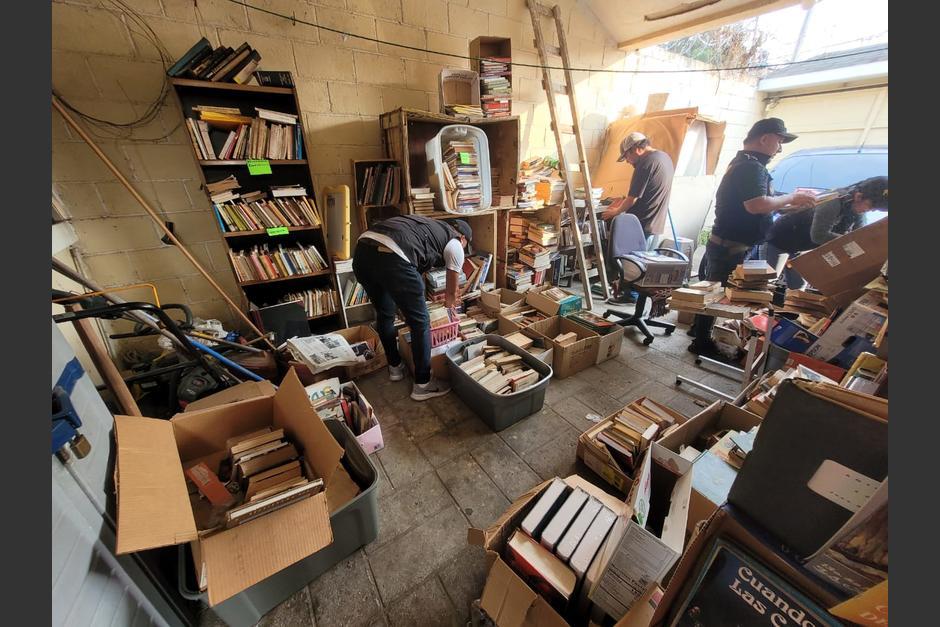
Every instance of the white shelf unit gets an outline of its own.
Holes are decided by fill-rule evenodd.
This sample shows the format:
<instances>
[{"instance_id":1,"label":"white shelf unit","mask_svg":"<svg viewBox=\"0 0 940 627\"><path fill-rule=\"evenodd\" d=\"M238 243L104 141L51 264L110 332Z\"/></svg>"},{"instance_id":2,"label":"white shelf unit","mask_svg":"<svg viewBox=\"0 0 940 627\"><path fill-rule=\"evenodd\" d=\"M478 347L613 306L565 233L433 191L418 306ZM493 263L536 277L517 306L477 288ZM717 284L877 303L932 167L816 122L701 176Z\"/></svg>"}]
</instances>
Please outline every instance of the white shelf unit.
<instances>
[{"instance_id":1,"label":"white shelf unit","mask_svg":"<svg viewBox=\"0 0 940 627\"><path fill-rule=\"evenodd\" d=\"M371 322L375 319L375 312L370 302L357 305L347 306L345 297L347 285L356 281L352 266L352 259L346 260L334 260L334 267L339 294L340 308L344 326L348 327Z\"/></svg>"}]
</instances>

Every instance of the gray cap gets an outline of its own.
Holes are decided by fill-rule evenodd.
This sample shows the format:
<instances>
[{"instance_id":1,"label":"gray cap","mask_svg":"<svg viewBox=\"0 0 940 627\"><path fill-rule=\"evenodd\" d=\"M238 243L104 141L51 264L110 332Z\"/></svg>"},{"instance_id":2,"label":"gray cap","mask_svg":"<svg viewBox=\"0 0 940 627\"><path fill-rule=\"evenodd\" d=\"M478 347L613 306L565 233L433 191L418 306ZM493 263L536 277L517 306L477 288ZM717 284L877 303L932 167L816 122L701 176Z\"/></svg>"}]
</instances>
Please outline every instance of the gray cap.
<instances>
[{"instance_id":1,"label":"gray cap","mask_svg":"<svg viewBox=\"0 0 940 627\"><path fill-rule=\"evenodd\" d=\"M637 144L648 139L645 135L639 132L635 131L628 134L622 141L620 145L620 156L617 162L621 162L625 160L625 153Z\"/></svg>"}]
</instances>

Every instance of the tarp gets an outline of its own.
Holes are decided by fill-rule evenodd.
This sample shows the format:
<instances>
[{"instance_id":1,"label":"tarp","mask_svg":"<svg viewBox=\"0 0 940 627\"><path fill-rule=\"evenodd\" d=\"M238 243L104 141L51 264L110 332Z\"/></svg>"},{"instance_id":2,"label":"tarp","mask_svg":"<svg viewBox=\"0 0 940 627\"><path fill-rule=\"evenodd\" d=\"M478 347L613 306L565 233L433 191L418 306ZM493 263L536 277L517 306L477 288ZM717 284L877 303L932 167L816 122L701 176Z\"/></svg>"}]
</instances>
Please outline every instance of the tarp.
<instances>
[{"instance_id":1,"label":"tarp","mask_svg":"<svg viewBox=\"0 0 940 627\"><path fill-rule=\"evenodd\" d=\"M680 155L688 132L694 121L704 122L706 139L705 164L705 174L710 175L714 174L723 142L726 123L715 121L699 115L697 107L692 108L658 111L620 119L609 125L604 148L600 161L592 177L592 185L604 188L603 197L622 196L626 194L634 168L626 162L616 162L620 155L619 147L622 140L630 132L639 131L648 137L652 146L667 153L675 164L681 164Z\"/></svg>"}]
</instances>

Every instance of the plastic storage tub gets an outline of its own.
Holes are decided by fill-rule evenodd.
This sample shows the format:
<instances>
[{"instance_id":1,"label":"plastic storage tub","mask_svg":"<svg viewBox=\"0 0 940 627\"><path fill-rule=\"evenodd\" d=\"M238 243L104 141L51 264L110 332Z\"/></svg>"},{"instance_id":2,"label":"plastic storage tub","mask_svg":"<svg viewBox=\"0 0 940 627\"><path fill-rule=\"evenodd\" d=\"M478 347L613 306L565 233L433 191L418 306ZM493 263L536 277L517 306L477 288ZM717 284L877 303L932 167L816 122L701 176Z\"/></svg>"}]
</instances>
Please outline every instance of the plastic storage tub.
<instances>
[{"instance_id":1,"label":"plastic storage tub","mask_svg":"<svg viewBox=\"0 0 940 627\"><path fill-rule=\"evenodd\" d=\"M254 625L267 613L302 588L361 547L375 540L378 535L377 471L347 426L338 420L326 420L325 423L334 437L345 449L344 466L351 476L362 488L360 494L332 514L330 518L334 541L323 549L211 608L219 618L231 627L249 627ZM191 553L188 545L179 545L179 591L184 598L206 602L206 595L198 591Z\"/></svg>"},{"instance_id":2,"label":"plastic storage tub","mask_svg":"<svg viewBox=\"0 0 940 627\"><path fill-rule=\"evenodd\" d=\"M462 124L446 125L432 138L425 143L429 182L430 187L435 193L435 206L448 212L458 214L463 213L450 205L444 189L444 176L442 171L446 166L442 155L450 140L468 140L474 143L477 153L481 184L481 198L479 210L488 209L492 203L492 181L487 136L482 130L473 126Z\"/></svg>"},{"instance_id":3,"label":"plastic storage tub","mask_svg":"<svg viewBox=\"0 0 940 627\"><path fill-rule=\"evenodd\" d=\"M451 384L458 396L494 431L499 431L508 427L522 419L541 410L544 403L545 392L553 372L551 367L501 336L488 334L455 345L447 350L446 357L451 376ZM533 386L515 393L500 395L488 391L462 370L459 364L463 362L462 354L464 347L483 341L499 346L511 354L520 355L527 366L539 373L541 379Z\"/></svg>"}]
</instances>

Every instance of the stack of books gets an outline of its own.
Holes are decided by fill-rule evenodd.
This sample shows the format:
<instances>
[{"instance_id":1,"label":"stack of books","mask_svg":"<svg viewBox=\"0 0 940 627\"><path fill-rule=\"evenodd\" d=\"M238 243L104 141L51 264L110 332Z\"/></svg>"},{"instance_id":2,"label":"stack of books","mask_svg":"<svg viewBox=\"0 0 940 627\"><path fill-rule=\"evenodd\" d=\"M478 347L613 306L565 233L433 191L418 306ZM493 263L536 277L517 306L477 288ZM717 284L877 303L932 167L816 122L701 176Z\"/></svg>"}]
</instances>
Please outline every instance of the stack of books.
<instances>
[{"instance_id":1,"label":"stack of books","mask_svg":"<svg viewBox=\"0 0 940 627\"><path fill-rule=\"evenodd\" d=\"M784 306L781 311L793 313L806 314L816 317L824 317L829 315L833 311L835 307L831 300L827 297L815 290L795 290L787 289L785 296L785 301Z\"/></svg>"},{"instance_id":2,"label":"stack of books","mask_svg":"<svg viewBox=\"0 0 940 627\"><path fill-rule=\"evenodd\" d=\"M493 346L483 341L464 348L463 362L459 365L462 370L490 392L497 394L509 394L521 391L536 384L540 379L539 373L526 365L521 355L511 353L498 346Z\"/></svg>"},{"instance_id":3,"label":"stack of books","mask_svg":"<svg viewBox=\"0 0 940 627\"><path fill-rule=\"evenodd\" d=\"M586 207L585 189L582 187L575 188L575 199L574 204L576 208L582 208ZM596 211L601 211L600 204L601 197L603 193L603 188L597 187L591 189L591 197Z\"/></svg>"},{"instance_id":4,"label":"stack of books","mask_svg":"<svg viewBox=\"0 0 940 627\"><path fill-rule=\"evenodd\" d=\"M503 314L506 319L522 328L526 327L537 322L547 319L549 316L533 308L528 308L517 311Z\"/></svg>"},{"instance_id":5,"label":"stack of books","mask_svg":"<svg viewBox=\"0 0 940 627\"><path fill-rule=\"evenodd\" d=\"M443 170L445 181L445 189L452 208L458 212L472 212L480 209L482 197L481 188L481 179L475 142L469 141L455 141L450 141L444 153L445 166Z\"/></svg>"},{"instance_id":6,"label":"stack of books","mask_svg":"<svg viewBox=\"0 0 940 627\"><path fill-rule=\"evenodd\" d=\"M260 244L248 250L237 251L229 250L229 255L236 272L238 280L242 282L265 280L310 274L327 269L327 263L314 245L289 247L279 244L274 250L270 250L268 244Z\"/></svg>"},{"instance_id":7,"label":"stack of books","mask_svg":"<svg viewBox=\"0 0 940 627\"><path fill-rule=\"evenodd\" d=\"M202 38L192 47L172 66L167 71L167 75L176 78L185 78L215 82L231 82L239 84L247 84L261 61L261 55L245 42L236 49L224 46L214 49L206 38Z\"/></svg>"},{"instance_id":8,"label":"stack of books","mask_svg":"<svg viewBox=\"0 0 940 627\"><path fill-rule=\"evenodd\" d=\"M536 185L536 196L542 200L546 205L561 205L564 199L565 189L565 182L559 178L551 177L542 177Z\"/></svg>"},{"instance_id":9,"label":"stack of books","mask_svg":"<svg viewBox=\"0 0 940 627\"><path fill-rule=\"evenodd\" d=\"M548 223L540 223L529 220L527 232L527 237L529 241L544 247L557 246L558 242L558 232L554 224Z\"/></svg>"},{"instance_id":10,"label":"stack of books","mask_svg":"<svg viewBox=\"0 0 940 627\"><path fill-rule=\"evenodd\" d=\"M446 289L446 269L442 268L436 268L428 271L424 274L427 296L433 302L440 302L444 300ZM458 288L466 285L468 278L462 270L458 280Z\"/></svg>"},{"instance_id":11,"label":"stack of books","mask_svg":"<svg viewBox=\"0 0 940 627\"><path fill-rule=\"evenodd\" d=\"M519 260L529 266L536 271L549 269L551 261L552 250L538 244L532 242L528 242L519 249Z\"/></svg>"},{"instance_id":12,"label":"stack of books","mask_svg":"<svg viewBox=\"0 0 940 627\"><path fill-rule=\"evenodd\" d=\"M675 418L651 399L641 398L634 401L615 414L607 426L595 434L596 441L606 447L610 454L626 475L631 476L642 458L642 454L656 438L661 436L675 424Z\"/></svg>"},{"instance_id":13,"label":"stack of books","mask_svg":"<svg viewBox=\"0 0 940 627\"><path fill-rule=\"evenodd\" d=\"M280 297L278 303L295 302L300 303L304 308L308 317L318 317L336 312L336 305L332 290L328 289L310 289L304 291L288 293Z\"/></svg>"},{"instance_id":14,"label":"stack of books","mask_svg":"<svg viewBox=\"0 0 940 627\"><path fill-rule=\"evenodd\" d=\"M255 107L255 117L243 114L239 108L208 105L196 105L191 109L199 115L198 119L186 117L186 123L193 146L202 160L281 159L303 159L303 142L297 115Z\"/></svg>"},{"instance_id":15,"label":"stack of books","mask_svg":"<svg viewBox=\"0 0 940 627\"><path fill-rule=\"evenodd\" d=\"M538 173L541 168L543 160L540 156L532 159L525 160L520 164L517 182L517 208L536 209L544 207L544 201L536 196L536 185L540 179Z\"/></svg>"},{"instance_id":16,"label":"stack of books","mask_svg":"<svg viewBox=\"0 0 940 627\"><path fill-rule=\"evenodd\" d=\"M435 213L434 203L435 193L428 187L423 187L419 188L410 188L410 194L414 213L421 215L427 215Z\"/></svg>"},{"instance_id":17,"label":"stack of books","mask_svg":"<svg viewBox=\"0 0 940 627\"><path fill-rule=\"evenodd\" d=\"M360 205L386 206L396 205L400 202L401 184L401 167L396 164L380 163L365 169L361 186L359 190L358 201Z\"/></svg>"},{"instance_id":18,"label":"stack of books","mask_svg":"<svg viewBox=\"0 0 940 627\"><path fill-rule=\"evenodd\" d=\"M465 298L471 294L480 291L485 282L492 264L493 256L494 255L487 253L465 257L463 269L464 274L467 278L468 286L464 295Z\"/></svg>"},{"instance_id":19,"label":"stack of books","mask_svg":"<svg viewBox=\"0 0 940 627\"><path fill-rule=\"evenodd\" d=\"M519 215L513 215L510 217L509 232L508 247L512 249L518 249L523 246L527 239L529 221L526 218Z\"/></svg>"},{"instance_id":20,"label":"stack of books","mask_svg":"<svg viewBox=\"0 0 940 627\"><path fill-rule=\"evenodd\" d=\"M481 106L470 104L450 104L445 106L445 112L449 115L458 115L470 117L483 117L483 111Z\"/></svg>"},{"instance_id":21,"label":"stack of books","mask_svg":"<svg viewBox=\"0 0 940 627\"><path fill-rule=\"evenodd\" d=\"M353 279L348 281L345 285L343 293L343 302L346 307L356 306L366 304L370 302L369 298L363 286L357 281Z\"/></svg>"},{"instance_id":22,"label":"stack of books","mask_svg":"<svg viewBox=\"0 0 940 627\"><path fill-rule=\"evenodd\" d=\"M485 57L480 60L480 75L481 103L483 114L487 117L508 117L511 113L511 69L509 57Z\"/></svg>"},{"instance_id":23,"label":"stack of books","mask_svg":"<svg viewBox=\"0 0 940 627\"><path fill-rule=\"evenodd\" d=\"M694 313L704 313L707 304L715 303L724 298L724 291L720 282L700 281L690 285L686 288L674 289L667 301L671 310L683 311Z\"/></svg>"},{"instance_id":24,"label":"stack of books","mask_svg":"<svg viewBox=\"0 0 940 627\"><path fill-rule=\"evenodd\" d=\"M277 227L320 226L321 222L319 214L313 199L305 196L267 199L263 192L254 192L250 194L244 194L238 199L233 199L228 202L214 203L214 209L222 230L229 232L245 232Z\"/></svg>"},{"instance_id":25,"label":"stack of books","mask_svg":"<svg viewBox=\"0 0 940 627\"><path fill-rule=\"evenodd\" d=\"M506 275L508 284L510 288L518 292L523 292L532 287L532 276L533 272L531 268L521 263L512 263L507 266Z\"/></svg>"},{"instance_id":26,"label":"stack of books","mask_svg":"<svg viewBox=\"0 0 940 627\"><path fill-rule=\"evenodd\" d=\"M773 294L768 283L777 278L776 271L764 261L760 260L746 261L742 264L738 265L729 277L725 293L731 303L747 303L768 304L772 302Z\"/></svg>"},{"instance_id":27,"label":"stack of books","mask_svg":"<svg viewBox=\"0 0 940 627\"><path fill-rule=\"evenodd\" d=\"M619 325L600 316L590 311L583 310L566 315L567 318L595 332L600 335L605 335L620 328Z\"/></svg>"}]
</instances>

